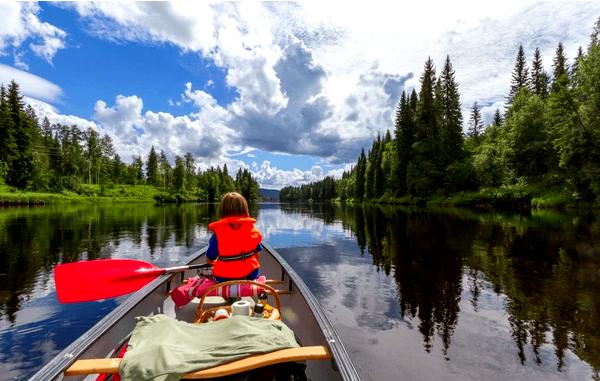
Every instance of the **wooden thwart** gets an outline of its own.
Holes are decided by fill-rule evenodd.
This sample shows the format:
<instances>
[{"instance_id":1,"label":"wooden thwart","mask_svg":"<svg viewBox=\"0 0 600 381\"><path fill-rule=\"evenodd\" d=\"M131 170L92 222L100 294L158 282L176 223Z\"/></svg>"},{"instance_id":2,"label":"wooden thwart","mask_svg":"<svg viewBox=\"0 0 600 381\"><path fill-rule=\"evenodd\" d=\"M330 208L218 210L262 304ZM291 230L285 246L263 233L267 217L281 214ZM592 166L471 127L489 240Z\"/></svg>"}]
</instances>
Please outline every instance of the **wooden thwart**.
<instances>
[{"instance_id":1,"label":"wooden thwart","mask_svg":"<svg viewBox=\"0 0 600 381\"><path fill-rule=\"evenodd\" d=\"M182 377L185 379L203 379L226 376L281 363L311 360L327 360L331 359L331 355L325 346L308 346L304 347L285 349L265 354L254 355L238 360L211 368L186 374ZM121 358L105 358L101 359L87 359L79 360L74 363L64 372L65 376L73 376L103 373L118 373Z\"/></svg>"}]
</instances>

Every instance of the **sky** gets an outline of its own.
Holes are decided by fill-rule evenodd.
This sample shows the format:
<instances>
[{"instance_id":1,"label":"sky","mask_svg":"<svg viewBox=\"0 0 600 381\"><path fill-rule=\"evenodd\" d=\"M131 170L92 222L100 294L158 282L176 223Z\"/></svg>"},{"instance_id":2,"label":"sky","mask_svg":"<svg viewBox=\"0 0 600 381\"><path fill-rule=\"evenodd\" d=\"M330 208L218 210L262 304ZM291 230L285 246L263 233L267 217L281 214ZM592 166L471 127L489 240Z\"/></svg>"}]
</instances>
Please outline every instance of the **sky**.
<instances>
[{"instance_id":1,"label":"sky","mask_svg":"<svg viewBox=\"0 0 600 381\"><path fill-rule=\"evenodd\" d=\"M418 90L423 64L429 56L440 69L447 54L451 58L459 85L464 119L468 119L469 109L476 100L488 122L498 107L502 112L518 47L521 43L530 61L535 48L540 47L546 70L550 71L555 46L561 41L570 60L579 46L587 46L594 22L600 17L600 2L454 1L450 2L269 2L213 3L185 1L161 2L121 2L29 3L0 0L0 83L19 82L25 101L33 106L39 117L47 117L53 123L74 124L83 129L91 128L112 137L118 155L128 163L135 154L146 158L152 146L164 151L173 163L175 156L192 152L200 169L227 163L230 172L247 167L265 189L312 182L329 175L338 177L353 164L363 148L367 151L377 135L393 129L393 117L402 91Z\"/></svg>"}]
</instances>

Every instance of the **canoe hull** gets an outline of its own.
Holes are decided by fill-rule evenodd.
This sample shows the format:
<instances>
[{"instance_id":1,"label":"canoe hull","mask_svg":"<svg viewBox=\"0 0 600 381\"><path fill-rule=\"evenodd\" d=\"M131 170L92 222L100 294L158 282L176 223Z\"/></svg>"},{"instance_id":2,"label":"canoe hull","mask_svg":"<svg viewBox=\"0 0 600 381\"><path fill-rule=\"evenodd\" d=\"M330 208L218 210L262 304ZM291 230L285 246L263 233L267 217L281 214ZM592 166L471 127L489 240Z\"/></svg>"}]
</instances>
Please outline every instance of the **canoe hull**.
<instances>
[{"instance_id":1,"label":"canoe hull","mask_svg":"<svg viewBox=\"0 0 600 381\"><path fill-rule=\"evenodd\" d=\"M193 303L181 309L176 309L168 295L168 291L178 286L183 279L195 275L195 271L188 271L184 273L160 276L129 297L114 310L64 350L33 376L31 380L45 381L62 379L64 371L75 361L79 359L103 358L113 356L116 348L128 337L135 325L135 317L161 313L189 322L197 304ZM359 380L358 375L346 351L331 324L319 306L318 302L300 278L277 252L265 244L265 249L261 254L261 272L270 278L282 281L281 285L290 293L280 295L283 307L282 320L292 329L303 346L322 345L328 348L333 357L333 361L308 361L306 373L310 380ZM194 264L204 262L205 248L198 253L187 258L186 264ZM68 377L69 380L84 380L85 376Z\"/></svg>"}]
</instances>

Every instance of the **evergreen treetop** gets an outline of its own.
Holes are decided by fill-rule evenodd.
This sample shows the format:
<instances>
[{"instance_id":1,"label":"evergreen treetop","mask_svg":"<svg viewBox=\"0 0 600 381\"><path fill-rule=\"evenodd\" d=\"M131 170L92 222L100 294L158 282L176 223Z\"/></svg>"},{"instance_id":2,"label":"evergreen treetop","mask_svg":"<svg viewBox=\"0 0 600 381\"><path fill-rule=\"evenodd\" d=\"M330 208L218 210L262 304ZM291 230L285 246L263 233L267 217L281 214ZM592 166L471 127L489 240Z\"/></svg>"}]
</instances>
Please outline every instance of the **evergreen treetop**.
<instances>
[{"instance_id":1,"label":"evergreen treetop","mask_svg":"<svg viewBox=\"0 0 600 381\"><path fill-rule=\"evenodd\" d=\"M471 114L469 122L469 136L476 138L480 136L483 130L483 122L480 110L480 107L476 101L475 101L473 105L471 110Z\"/></svg>"},{"instance_id":2,"label":"evergreen treetop","mask_svg":"<svg viewBox=\"0 0 600 381\"><path fill-rule=\"evenodd\" d=\"M525 53L522 45L520 45L517 55L515 64L512 75L512 79L511 86L508 98L508 103L510 104L516 95L521 89L528 88L530 82L528 69L527 67Z\"/></svg>"},{"instance_id":3,"label":"evergreen treetop","mask_svg":"<svg viewBox=\"0 0 600 381\"><path fill-rule=\"evenodd\" d=\"M549 80L548 76L544 71L542 59L540 49L536 48L532 65L532 88L533 92L543 98L546 98L548 94L548 88Z\"/></svg>"}]
</instances>

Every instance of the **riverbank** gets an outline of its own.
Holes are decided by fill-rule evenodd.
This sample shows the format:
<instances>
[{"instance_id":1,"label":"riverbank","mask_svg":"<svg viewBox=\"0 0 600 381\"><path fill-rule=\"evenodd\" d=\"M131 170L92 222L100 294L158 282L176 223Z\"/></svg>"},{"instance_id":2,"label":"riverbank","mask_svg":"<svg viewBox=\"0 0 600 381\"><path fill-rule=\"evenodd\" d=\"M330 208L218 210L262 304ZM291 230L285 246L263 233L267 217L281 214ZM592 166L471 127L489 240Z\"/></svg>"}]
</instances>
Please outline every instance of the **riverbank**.
<instances>
[{"instance_id":1,"label":"riverbank","mask_svg":"<svg viewBox=\"0 0 600 381\"><path fill-rule=\"evenodd\" d=\"M575 195L556 188L548 188L532 185L518 185L503 186L495 188L483 188L477 191L460 192L447 195L437 194L427 198L423 197L405 196L397 198L384 195L377 199L362 201L364 203L402 205L416 205L432 207L464 207L487 208L523 208L546 209L600 209L600 199L594 202L579 200ZM348 199L346 203L358 203L353 199ZM339 198L333 201L342 202Z\"/></svg>"},{"instance_id":2,"label":"riverbank","mask_svg":"<svg viewBox=\"0 0 600 381\"><path fill-rule=\"evenodd\" d=\"M38 205L59 203L112 202L155 202L155 196L162 193L162 191L153 186L143 185L123 185L103 186L96 184L82 184L78 192L68 191L63 191L59 193L35 192L22 191L15 188L4 185L0 185L0 205Z\"/></svg>"}]
</instances>

